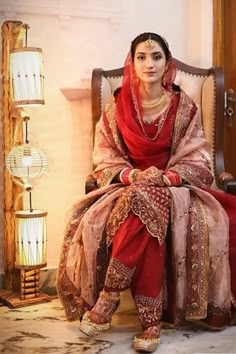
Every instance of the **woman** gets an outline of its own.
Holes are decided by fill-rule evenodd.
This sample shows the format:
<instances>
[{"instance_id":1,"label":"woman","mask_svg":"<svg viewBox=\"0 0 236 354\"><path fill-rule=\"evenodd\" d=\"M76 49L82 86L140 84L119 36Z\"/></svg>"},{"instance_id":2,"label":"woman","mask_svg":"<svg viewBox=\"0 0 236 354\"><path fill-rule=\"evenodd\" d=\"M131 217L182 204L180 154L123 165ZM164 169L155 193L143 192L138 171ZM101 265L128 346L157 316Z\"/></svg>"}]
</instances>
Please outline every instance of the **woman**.
<instances>
[{"instance_id":1,"label":"woman","mask_svg":"<svg viewBox=\"0 0 236 354\"><path fill-rule=\"evenodd\" d=\"M58 293L64 306L68 320L75 320L83 316L80 327L81 331L92 337L109 328L112 316L119 304L119 297L122 290L130 288L136 305L143 332L134 338L133 344L136 351L154 352L160 340L161 321L169 321L175 324L180 324L186 321L199 321L213 328L222 328L232 320L233 297L231 292L229 258L229 217L217 200L218 194L209 191L213 178L210 168L209 147L204 137L201 121L196 104L174 83L175 67L166 41L155 33L143 33L134 39L124 67L122 87L111 97L97 126L94 153L94 164L98 167L91 173L99 188L87 195L76 204L66 230L57 282ZM230 208L235 207L235 198L229 196Z\"/></svg>"}]
</instances>

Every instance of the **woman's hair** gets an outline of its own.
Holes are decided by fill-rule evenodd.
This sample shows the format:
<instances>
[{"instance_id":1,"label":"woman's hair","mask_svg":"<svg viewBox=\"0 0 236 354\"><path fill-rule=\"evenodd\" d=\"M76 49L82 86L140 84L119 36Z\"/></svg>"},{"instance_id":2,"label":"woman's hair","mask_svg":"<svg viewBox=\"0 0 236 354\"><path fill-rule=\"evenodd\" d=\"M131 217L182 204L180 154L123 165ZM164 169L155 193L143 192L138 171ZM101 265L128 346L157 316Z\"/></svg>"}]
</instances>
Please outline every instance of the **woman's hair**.
<instances>
[{"instance_id":1,"label":"woman's hair","mask_svg":"<svg viewBox=\"0 0 236 354\"><path fill-rule=\"evenodd\" d=\"M170 53L168 46L168 45L164 39L162 37L155 33L149 32L144 32L136 37L131 43L131 47L130 49L131 53L132 61L134 61L134 57L136 48L139 43L147 41L149 39L153 40L159 43L163 50L165 55L166 61L168 61Z\"/></svg>"}]
</instances>

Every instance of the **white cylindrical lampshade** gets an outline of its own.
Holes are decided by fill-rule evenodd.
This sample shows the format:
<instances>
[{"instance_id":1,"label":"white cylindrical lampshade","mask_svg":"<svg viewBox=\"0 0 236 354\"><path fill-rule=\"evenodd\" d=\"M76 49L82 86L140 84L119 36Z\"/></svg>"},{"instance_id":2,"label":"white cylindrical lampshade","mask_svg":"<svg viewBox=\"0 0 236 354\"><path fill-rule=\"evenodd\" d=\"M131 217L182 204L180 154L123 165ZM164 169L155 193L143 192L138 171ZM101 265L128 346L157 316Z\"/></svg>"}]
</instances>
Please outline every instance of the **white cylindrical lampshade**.
<instances>
[{"instance_id":1,"label":"white cylindrical lampshade","mask_svg":"<svg viewBox=\"0 0 236 354\"><path fill-rule=\"evenodd\" d=\"M15 232L16 252L16 261L15 266L18 268L30 269L35 268L41 268L46 266L46 245L47 239L46 220L47 212L40 210L21 210L15 212L16 222Z\"/></svg>"},{"instance_id":2,"label":"white cylindrical lampshade","mask_svg":"<svg viewBox=\"0 0 236 354\"><path fill-rule=\"evenodd\" d=\"M15 106L34 105L44 104L44 81L43 68L42 49L38 48L26 47L14 49L10 51L10 70L11 92L12 102Z\"/></svg>"},{"instance_id":3,"label":"white cylindrical lampshade","mask_svg":"<svg viewBox=\"0 0 236 354\"><path fill-rule=\"evenodd\" d=\"M6 166L10 173L12 175L16 177L25 178L39 177L47 170L48 162L47 156L45 152L38 147L35 147L29 144L20 144L22 145L15 146L11 149L9 153L6 157Z\"/></svg>"}]
</instances>

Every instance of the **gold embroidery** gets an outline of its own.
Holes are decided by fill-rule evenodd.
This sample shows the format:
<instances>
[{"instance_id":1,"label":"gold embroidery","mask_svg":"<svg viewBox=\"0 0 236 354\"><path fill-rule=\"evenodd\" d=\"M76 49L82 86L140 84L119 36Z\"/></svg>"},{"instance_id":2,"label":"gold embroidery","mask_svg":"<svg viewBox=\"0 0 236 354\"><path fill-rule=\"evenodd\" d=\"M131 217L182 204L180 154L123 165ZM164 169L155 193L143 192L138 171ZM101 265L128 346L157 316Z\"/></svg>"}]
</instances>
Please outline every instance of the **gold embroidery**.
<instances>
[{"instance_id":1,"label":"gold embroidery","mask_svg":"<svg viewBox=\"0 0 236 354\"><path fill-rule=\"evenodd\" d=\"M180 163L175 165L174 168L170 168L170 170L172 170L176 172L184 181L192 185L202 188L209 188L211 185L213 181L213 176L210 170L211 169L206 169L206 166L203 167L198 164L185 161L184 163Z\"/></svg>"},{"instance_id":2,"label":"gold embroidery","mask_svg":"<svg viewBox=\"0 0 236 354\"><path fill-rule=\"evenodd\" d=\"M206 317L207 311L208 285L208 270L209 266L208 249L208 233L207 224L205 219L203 207L199 198L191 192L191 202L189 222L189 234L187 240L187 256L186 260L187 276L187 296L186 319L198 319Z\"/></svg>"},{"instance_id":3,"label":"gold embroidery","mask_svg":"<svg viewBox=\"0 0 236 354\"><path fill-rule=\"evenodd\" d=\"M105 111L104 122L109 133L109 137L111 146L115 151L118 151L121 156L127 161L129 161L129 157L128 157L126 148L124 144L120 133L117 125L116 114L115 115L116 110L116 106L115 97L111 95L105 107Z\"/></svg>"},{"instance_id":4,"label":"gold embroidery","mask_svg":"<svg viewBox=\"0 0 236 354\"><path fill-rule=\"evenodd\" d=\"M92 198L80 203L74 211L68 224L66 230L62 249L60 259L59 267L57 275L57 281L56 286L58 295L62 302L65 310L66 317L68 321L73 321L77 320L87 311L92 308L82 299L81 295L80 290L75 287L68 275L67 271L67 261L69 252L68 251L72 245L74 235L84 215L88 209L91 205L96 199ZM75 266L75 271L77 270Z\"/></svg>"},{"instance_id":5,"label":"gold embroidery","mask_svg":"<svg viewBox=\"0 0 236 354\"><path fill-rule=\"evenodd\" d=\"M110 168L106 168L102 171L101 172L97 180L97 183L98 187L102 187L110 184L118 173L119 173L122 168L124 168L124 165L120 165Z\"/></svg>"},{"instance_id":6,"label":"gold embroidery","mask_svg":"<svg viewBox=\"0 0 236 354\"><path fill-rule=\"evenodd\" d=\"M141 221L146 227L152 236L157 237L160 245L164 242L169 221L169 211L171 200L168 188L158 188L140 183L135 183L128 187L119 198L109 217L106 228L108 245L109 244L119 227L127 217L130 210L136 215L138 216Z\"/></svg>"},{"instance_id":7,"label":"gold embroidery","mask_svg":"<svg viewBox=\"0 0 236 354\"><path fill-rule=\"evenodd\" d=\"M114 96L110 96L109 100L105 107L105 114L102 121L105 126L106 132L106 137L109 141L110 146L113 151L114 156L122 157L124 160L124 164L122 164L110 167L98 172L97 175L98 175L97 180L98 187L102 187L107 185L111 183L116 175L124 168L131 165L130 164L126 149L123 143L122 138L118 129L115 112L116 112L116 104ZM110 156L111 160L113 156ZM127 165L126 163L127 160Z\"/></svg>"},{"instance_id":8,"label":"gold embroidery","mask_svg":"<svg viewBox=\"0 0 236 354\"><path fill-rule=\"evenodd\" d=\"M110 261L106 274L105 285L104 289L108 291L120 291L125 289L129 287L132 277L135 271L135 268L132 269L128 268L116 258L111 258Z\"/></svg>"},{"instance_id":9,"label":"gold embroidery","mask_svg":"<svg viewBox=\"0 0 236 354\"><path fill-rule=\"evenodd\" d=\"M172 142L171 155L175 153L177 147L180 142L180 141L184 136L186 131L193 116L193 113L190 112L196 112L196 106L193 100L187 95L182 90L180 97L180 101L179 103L177 112L174 126L174 130Z\"/></svg>"},{"instance_id":10,"label":"gold embroidery","mask_svg":"<svg viewBox=\"0 0 236 354\"><path fill-rule=\"evenodd\" d=\"M160 322L162 315L162 292L155 298L148 297L142 296L135 296L135 301L139 315L140 320L143 328L147 328L154 325L158 325Z\"/></svg>"}]
</instances>

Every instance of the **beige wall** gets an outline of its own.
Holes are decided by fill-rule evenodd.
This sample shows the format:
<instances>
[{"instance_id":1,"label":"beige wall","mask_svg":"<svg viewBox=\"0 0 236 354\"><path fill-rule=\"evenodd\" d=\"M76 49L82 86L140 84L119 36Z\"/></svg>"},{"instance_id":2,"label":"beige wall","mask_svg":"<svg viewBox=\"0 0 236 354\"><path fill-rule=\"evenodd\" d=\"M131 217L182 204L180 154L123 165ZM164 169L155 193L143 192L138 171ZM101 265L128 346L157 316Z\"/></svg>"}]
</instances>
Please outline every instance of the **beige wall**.
<instances>
[{"instance_id":1,"label":"beige wall","mask_svg":"<svg viewBox=\"0 0 236 354\"><path fill-rule=\"evenodd\" d=\"M83 195L85 178L91 169L91 152L92 148L91 133L91 114L89 97L76 101L68 101L59 89L64 88L84 88L90 85L89 79L92 68L97 67L102 67L107 69L122 66L132 38L143 31L154 31L164 36L168 41L174 57L193 65L205 67L212 65L212 0L149 0L148 3L142 0L104 1L89 0L53 1L20 0L20 4L12 0L0 0L0 22L9 19L17 19L29 24L28 45L42 47L44 55L45 79L45 106L32 109L25 109L31 118L29 125L30 142L38 144L47 152L49 160L49 168L45 176L37 181L33 191L33 207L48 210L48 268L57 267L67 212L75 200ZM0 273L2 268L2 257L0 253ZM1 235L0 242L3 243L3 235Z\"/></svg>"}]
</instances>

